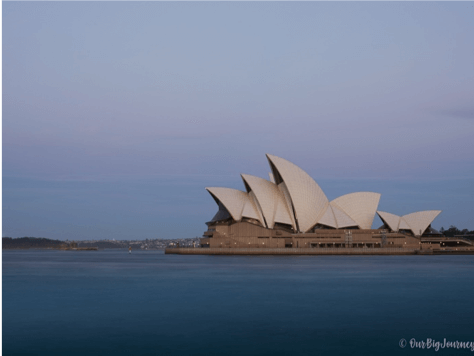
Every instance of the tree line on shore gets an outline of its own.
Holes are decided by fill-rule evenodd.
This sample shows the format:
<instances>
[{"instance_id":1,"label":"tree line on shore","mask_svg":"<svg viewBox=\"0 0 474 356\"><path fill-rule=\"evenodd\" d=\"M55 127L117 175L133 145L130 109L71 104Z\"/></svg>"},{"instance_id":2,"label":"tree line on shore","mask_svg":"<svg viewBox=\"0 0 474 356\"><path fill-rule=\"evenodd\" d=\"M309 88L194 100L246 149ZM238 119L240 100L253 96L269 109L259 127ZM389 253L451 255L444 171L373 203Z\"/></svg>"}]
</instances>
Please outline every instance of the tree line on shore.
<instances>
[{"instance_id":1,"label":"tree line on shore","mask_svg":"<svg viewBox=\"0 0 474 356\"><path fill-rule=\"evenodd\" d=\"M15 238L7 237L2 237L2 249L17 249L40 248L47 248L58 249L68 247L69 244L63 241L50 239L46 238L24 237Z\"/></svg>"},{"instance_id":2,"label":"tree line on shore","mask_svg":"<svg viewBox=\"0 0 474 356\"><path fill-rule=\"evenodd\" d=\"M156 241L160 241L159 245L174 243L181 241L185 243L190 241L199 240L199 238L177 239L135 240L106 240L84 241L67 241L56 240L40 237L20 237L16 238L8 237L2 237L2 248L5 249L31 249L29 248L47 249L90 248L108 249L113 248L127 248L131 245L134 249L144 247L152 249L157 247L153 245Z\"/></svg>"},{"instance_id":3,"label":"tree line on shore","mask_svg":"<svg viewBox=\"0 0 474 356\"><path fill-rule=\"evenodd\" d=\"M474 230L470 231L467 229L460 230L455 226L452 225L448 228L450 229L445 230L442 226L441 229L438 231L442 234L447 237L452 237L462 235L470 235L472 236L466 236L467 238L474 239L472 235L473 235L474 235Z\"/></svg>"}]
</instances>

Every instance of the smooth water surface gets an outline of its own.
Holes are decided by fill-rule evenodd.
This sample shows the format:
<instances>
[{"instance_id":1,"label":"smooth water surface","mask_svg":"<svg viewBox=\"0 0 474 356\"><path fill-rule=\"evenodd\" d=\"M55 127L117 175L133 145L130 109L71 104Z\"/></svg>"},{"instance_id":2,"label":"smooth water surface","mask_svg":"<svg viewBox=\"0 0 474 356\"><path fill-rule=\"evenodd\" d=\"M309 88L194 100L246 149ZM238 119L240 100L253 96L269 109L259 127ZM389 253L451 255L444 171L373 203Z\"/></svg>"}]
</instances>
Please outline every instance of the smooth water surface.
<instances>
[{"instance_id":1,"label":"smooth water surface","mask_svg":"<svg viewBox=\"0 0 474 356\"><path fill-rule=\"evenodd\" d=\"M3 251L3 355L312 355L363 355L474 354L469 350L424 350L399 347L401 338L474 341L474 256L193 256L165 255L160 251L135 251L130 255L124 250L86 251L27 251Z\"/></svg>"}]
</instances>

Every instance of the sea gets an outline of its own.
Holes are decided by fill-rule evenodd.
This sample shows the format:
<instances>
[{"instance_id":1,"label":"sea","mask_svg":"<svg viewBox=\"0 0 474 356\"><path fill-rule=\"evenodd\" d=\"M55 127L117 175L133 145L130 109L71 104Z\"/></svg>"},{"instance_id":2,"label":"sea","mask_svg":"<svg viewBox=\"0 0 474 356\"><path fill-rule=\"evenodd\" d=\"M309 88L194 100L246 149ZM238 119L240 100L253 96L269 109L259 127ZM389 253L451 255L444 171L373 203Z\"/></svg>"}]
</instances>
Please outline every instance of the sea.
<instances>
[{"instance_id":1,"label":"sea","mask_svg":"<svg viewBox=\"0 0 474 356\"><path fill-rule=\"evenodd\" d=\"M273 355L474 355L467 342L474 342L474 256L244 256L166 255L160 251L101 250L97 251L3 250L3 355Z\"/></svg>"}]
</instances>

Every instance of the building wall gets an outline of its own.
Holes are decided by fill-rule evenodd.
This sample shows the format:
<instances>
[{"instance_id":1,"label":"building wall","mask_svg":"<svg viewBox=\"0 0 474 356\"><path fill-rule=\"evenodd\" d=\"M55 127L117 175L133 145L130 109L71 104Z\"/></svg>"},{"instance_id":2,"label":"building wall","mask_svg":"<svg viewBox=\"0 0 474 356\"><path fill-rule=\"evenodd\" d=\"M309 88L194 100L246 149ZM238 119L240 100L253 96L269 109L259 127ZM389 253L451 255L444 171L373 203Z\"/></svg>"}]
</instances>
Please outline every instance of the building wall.
<instances>
[{"instance_id":1,"label":"building wall","mask_svg":"<svg viewBox=\"0 0 474 356\"><path fill-rule=\"evenodd\" d=\"M226 223L221 222L211 225L201 241L201 245L212 248L312 248L355 247L360 247L377 248L382 247L420 249L420 240L412 236L400 233L392 233L386 232L385 244L383 247L382 230L370 229L363 230L355 229L348 230L340 229L319 229L311 233L304 233L294 234L288 231L277 229L268 229L248 222Z\"/></svg>"}]
</instances>

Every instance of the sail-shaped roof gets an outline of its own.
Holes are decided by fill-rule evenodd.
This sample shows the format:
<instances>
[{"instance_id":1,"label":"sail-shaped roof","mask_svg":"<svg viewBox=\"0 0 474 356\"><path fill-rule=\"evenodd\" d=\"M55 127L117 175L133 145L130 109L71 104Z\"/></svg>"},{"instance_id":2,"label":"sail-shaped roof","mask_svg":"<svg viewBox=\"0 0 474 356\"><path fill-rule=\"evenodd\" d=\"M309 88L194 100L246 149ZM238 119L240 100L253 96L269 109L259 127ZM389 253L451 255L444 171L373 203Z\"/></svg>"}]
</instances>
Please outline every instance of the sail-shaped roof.
<instances>
[{"instance_id":1,"label":"sail-shaped roof","mask_svg":"<svg viewBox=\"0 0 474 356\"><path fill-rule=\"evenodd\" d=\"M411 230L411 229L407 222L401 217L400 216L399 229L400 230Z\"/></svg>"},{"instance_id":2,"label":"sail-shaped roof","mask_svg":"<svg viewBox=\"0 0 474 356\"><path fill-rule=\"evenodd\" d=\"M230 214L235 221L239 221L242 219L242 215L244 207L249 199L247 193L242 191L230 188L216 187L207 187L206 189L214 198L217 202L221 202Z\"/></svg>"},{"instance_id":3,"label":"sail-shaped roof","mask_svg":"<svg viewBox=\"0 0 474 356\"><path fill-rule=\"evenodd\" d=\"M249 191L251 192L248 192L249 200L252 205L254 210L258 217L258 219L260 222L262 226L266 227L266 225L262 210L261 209L260 205L253 191ZM243 216L247 216L244 214L243 212ZM244 206L244 210L245 212L245 208Z\"/></svg>"},{"instance_id":4,"label":"sail-shaped roof","mask_svg":"<svg viewBox=\"0 0 474 356\"><path fill-rule=\"evenodd\" d=\"M429 211L422 211L416 212L402 216L401 217L390 213L379 211L377 213L384 222L384 223L388 225L392 231L407 230L411 230L415 236L421 236L432 222L441 212L440 210L431 210Z\"/></svg>"},{"instance_id":5,"label":"sail-shaped roof","mask_svg":"<svg viewBox=\"0 0 474 356\"><path fill-rule=\"evenodd\" d=\"M353 227L355 227L359 225L348 215L343 211L336 206L337 205L332 205L332 203L330 203L333 212L336 219L337 225L338 228Z\"/></svg>"},{"instance_id":6,"label":"sail-shaped roof","mask_svg":"<svg viewBox=\"0 0 474 356\"><path fill-rule=\"evenodd\" d=\"M278 199L277 204L274 220L275 223L280 223L290 225L294 228L294 231L297 231L296 228L293 215L290 211L288 206L279 187L280 198Z\"/></svg>"},{"instance_id":7,"label":"sail-shaped roof","mask_svg":"<svg viewBox=\"0 0 474 356\"><path fill-rule=\"evenodd\" d=\"M261 209L267 227L273 229L275 222L281 222L291 224L291 220L288 209L287 210L283 195L278 186L271 182L262 178L245 174L241 174L242 178L246 184L246 187L249 194L254 194L259 206ZM282 208L278 209L279 205Z\"/></svg>"},{"instance_id":8,"label":"sail-shaped roof","mask_svg":"<svg viewBox=\"0 0 474 356\"><path fill-rule=\"evenodd\" d=\"M269 172L269 176L270 182L275 183L274 176L273 178L273 173L271 172Z\"/></svg>"},{"instance_id":9,"label":"sail-shaped roof","mask_svg":"<svg viewBox=\"0 0 474 356\"><path fill-rule=\"evenodd\" d=\"M289 213L289 215L292 227L293 227L294 231L298 231L298 229L296 223L294 209L293 202L292 202L290 194L286 185L283 181L282 182L278 184L279 191L280 191L283 198L283 200L285 208Z\"/></svg>"},{"instance_id":10,"label":"sail-shaped roof","mask_svg":"<svg viewBox=\"0 0 474 356\"><path fill-rule=\"evenodd\" d=\"M264 222L263 217L258 210L258 208L256 202L250 194L248 194L247 197L248 198L244 205L242 212L242 217L245 217L253 219L258 220L262 226L265 226Z\"/></svg>"},{"instance_id":11,"label":"sail-shaped roof","mask_svg":"<svg viewBox=\"0 0 474 356\"><path fill-rule=\"evenodd\" d=\"M355 221L338 207L333 205L330 203L326 211L323 216L317 223L320 224L335 228L355 227L359 225Z\"/></svg>"},{"instance_id":12,"label":"sail-shaped roof","mask_svg":"<svg viewBox=\"0 0 474 356\"><path fill-rule=\"evenodd\" d=\"M379 211L377 211L377 213L381 219L392 231L397 232L398 232L401 217L397 215L385 212Z\"/></svg>"},{"instance_id":13,"label":"sail-shaped roof","mask_svg":"<svg viewBox=\"0 0 474 356\"><path fill-rule=\"evenodd\" d=\"M225 220L231 217L231 216L223 204L219 201L217 201L217 202L219 209L218 211L211 220L212 221L216 221Z\"/></svg>"},{"instance_id":14,"label":"sail-shaped roof","mask_svg":"<svg viewBox=\"0 0 474 356\"><path fill-rule=\"evenodd\" d=\"M375 216L380 198L380 194L372 192L357 192L344 195L331 201L331 205L337 207L347 214L361 229L371 229L372 223Z\"/></svg>"},{"instance_id":15,"label":"sail-shaped roof","mask_svg":"<svg viewBox=\"0 0 474 356\"><path fill-rule=\"evenodd\" d=\"M402 216L402 218L409 226L411 230L415 236L421 236L432 222L441 212L441 210L430 210L428 211L421 211Z\"/></svg>"},{"instance_id":16,"label":"sail-shaped roof","mask_svg":"<svg viewBox=\"0 0 474 356\"><path fill-rule=\"evenodd\" d=\"M280 185L283 181L288 191L299 231L306 232L314 226L324 214L329 203L327 198L322 190L316 182L303 170L294 164L282 158L267 154L268 161L269 161L276 184Z\"/></svg>"},{"instance_id":17,"label":"sail-shaped roof","mask_svg":"<svg viewBox=\"0 0 474 356\"><path fill-rule=\"evenodd\" d=\"M321 219L320 219L318 223L329 227L337 228L338 226L331 206L329 205Z\"/></svg>"}]
</instances>

